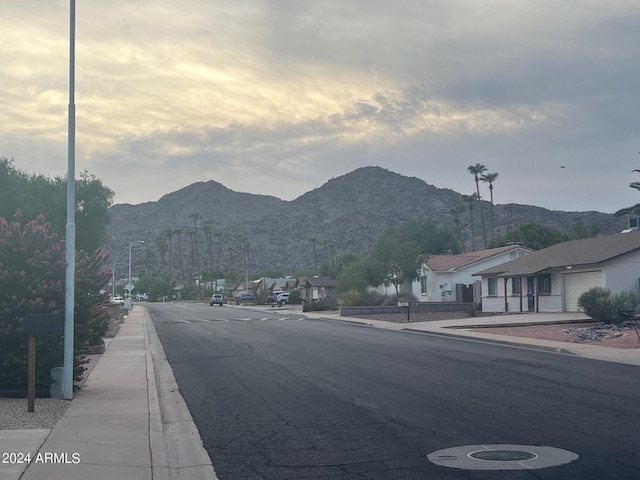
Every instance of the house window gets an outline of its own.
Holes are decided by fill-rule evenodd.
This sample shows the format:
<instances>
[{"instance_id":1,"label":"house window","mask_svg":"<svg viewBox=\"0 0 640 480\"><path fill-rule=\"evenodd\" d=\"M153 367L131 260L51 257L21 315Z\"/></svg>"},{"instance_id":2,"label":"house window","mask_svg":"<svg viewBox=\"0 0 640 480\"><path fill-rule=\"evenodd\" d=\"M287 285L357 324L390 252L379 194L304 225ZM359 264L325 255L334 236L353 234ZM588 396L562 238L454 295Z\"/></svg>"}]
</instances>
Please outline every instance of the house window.
<instances>
[{"instance_id":1,"label":"house window","mask_svg":"<svg viewBox=\"0 0 640 480\"><path fill-rule=\"evenodd\" d=\"M538 278L538 293L541 294L550 294L551 292L551 275L549 274L543 274L545 275L540 275Z\"/></svg>"},{"instance_id":2,"label":"house window","mask_svg":"<svg viewBox=\"0 0 640 480\"><path fill-rule=\"evenodd\" d=\"M427 274L425 274L420 277L421 291L421 293L424 294L428 293L427 280Z\"/></svg>"},{"instance_id":3,"label":"house window","mask_svg":"<svg viewBox=\"0 0 640 480\"><path fill-rule=\"evenodd\" d=\"M498 292L498 281L497 277L492 277L488 278L488 295L491 296L497 296Z\"/></svg>"},{"instance_id":4,"label":"house window","mask_svg":"<svg viewBox=\"0 0 640 480\"><path fill-rule=\"evenodd\" d=\"M521 293L521 286L522 284L521 277L516 277L512 278L512 295L520 295Z\"/></svg>"}]
</instances>

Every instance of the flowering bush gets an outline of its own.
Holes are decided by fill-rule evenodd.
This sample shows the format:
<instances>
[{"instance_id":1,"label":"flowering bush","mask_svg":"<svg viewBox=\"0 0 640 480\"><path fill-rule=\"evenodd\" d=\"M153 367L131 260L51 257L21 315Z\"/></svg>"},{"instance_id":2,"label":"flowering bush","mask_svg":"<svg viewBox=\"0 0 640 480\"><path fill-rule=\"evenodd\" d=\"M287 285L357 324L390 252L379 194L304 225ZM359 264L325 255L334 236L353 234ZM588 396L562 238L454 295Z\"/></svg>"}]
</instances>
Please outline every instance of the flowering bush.
<instances>
[{"instance_id":1,"label":"flowering bush","mask_svg":"<svg viewBox=\"0 0 640 480\"><path fill-rule=\"evenodd\" d=\"M20 222L22 214L19 210L11 223L0 217L0 389L25 389L27 382L27 337L22 331L23 316L27 313L64 313L65 285L65 242L49 232L49 225L41 215L23 225ZM99 343L109 324L103 297L97 293L108 283L109 273L102 270L106 256L97 250L91 257L83 251L76 252L74 334L75 379L79 378L83 370L76 358L86 351L86 346ZM50 371L53 366L63 366L63 336L45 335L37 337L36 350L36 383L40 386L47 386L51 383Z\"/></svg>"}]
</instances>

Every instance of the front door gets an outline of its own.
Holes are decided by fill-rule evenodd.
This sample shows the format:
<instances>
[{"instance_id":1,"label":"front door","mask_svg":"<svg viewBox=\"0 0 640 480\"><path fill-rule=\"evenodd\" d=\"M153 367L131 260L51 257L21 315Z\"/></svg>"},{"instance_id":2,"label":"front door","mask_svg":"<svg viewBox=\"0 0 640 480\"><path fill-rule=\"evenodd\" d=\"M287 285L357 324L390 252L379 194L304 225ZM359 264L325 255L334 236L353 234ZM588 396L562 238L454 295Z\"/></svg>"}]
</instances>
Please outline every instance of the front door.
<instances>
[{"instance_id":1,"label":"front door","mask_svg":"<svg viewBox=\"0 0 640 480\"><path fill-rule=\"evenodd\" d=\"M534 283L534 277L530 276L528 277L527 278L527 301L528 311L532 313L535 309Z\"/></svg>"}]
</instances>

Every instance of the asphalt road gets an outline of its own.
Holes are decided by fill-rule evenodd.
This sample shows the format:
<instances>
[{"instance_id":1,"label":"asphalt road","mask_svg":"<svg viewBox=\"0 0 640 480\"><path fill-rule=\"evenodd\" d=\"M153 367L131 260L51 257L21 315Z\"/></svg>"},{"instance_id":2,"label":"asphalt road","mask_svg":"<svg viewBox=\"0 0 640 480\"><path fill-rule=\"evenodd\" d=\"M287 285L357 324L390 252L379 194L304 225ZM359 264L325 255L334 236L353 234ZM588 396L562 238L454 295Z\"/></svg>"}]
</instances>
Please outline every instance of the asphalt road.
<instances>
[{"instance_id":1,"label":"asphalt road","mask_svg":"<svg viewBox=\"0 0 640 480\"><path fill-rule=\"evenodd\" d=\"M635 367L525 349L318 320L255 309L198 305L151 304L147 305L178 383L220 479L493 479L640 479L640 370ZM580 454L579 460L559 467L514 471L483 471L452 469L430 463L427 454L459 445L514 444L556 447Z\"/></svg>"}]
</instances>

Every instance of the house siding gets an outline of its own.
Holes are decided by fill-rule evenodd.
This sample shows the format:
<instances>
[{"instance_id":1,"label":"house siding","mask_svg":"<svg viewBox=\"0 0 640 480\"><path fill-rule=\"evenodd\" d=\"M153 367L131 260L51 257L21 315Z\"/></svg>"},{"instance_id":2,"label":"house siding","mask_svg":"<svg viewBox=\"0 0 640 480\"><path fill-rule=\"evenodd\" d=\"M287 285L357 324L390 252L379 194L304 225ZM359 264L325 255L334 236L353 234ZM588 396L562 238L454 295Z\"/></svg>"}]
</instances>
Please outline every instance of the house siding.
<instances>
[{"instance_id":1,"label":"house siding","mask_svg":"<svg viewBox=\"0 0 640 480\"><path fill-rule=\"evenodd\" d=\"M605 282L606 288L610 289L613 293L619 293L625 291L640 294L640 252L611 260L606 266L604 270Z\"/></svg>"}]
</instances>

